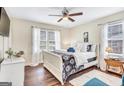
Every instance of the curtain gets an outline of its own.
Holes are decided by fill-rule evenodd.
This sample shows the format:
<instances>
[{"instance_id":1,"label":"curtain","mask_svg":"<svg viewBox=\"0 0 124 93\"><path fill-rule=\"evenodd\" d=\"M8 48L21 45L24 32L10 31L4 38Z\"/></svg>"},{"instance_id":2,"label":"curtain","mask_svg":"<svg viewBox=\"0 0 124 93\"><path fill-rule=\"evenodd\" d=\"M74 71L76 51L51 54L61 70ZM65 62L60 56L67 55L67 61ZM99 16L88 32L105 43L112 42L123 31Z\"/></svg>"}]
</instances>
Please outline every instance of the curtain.
<instances>
[{"instance_id":1,"label":"curtain","mask_svg":"<svg viewBox=\"0 0 124 93\"><path fill-rule=\"evenodd\" d=\"M32 65L36 65L40 63L40 46L39 48L40 45L40 41L39 43L40 39L40 29L38 28L33 27L32 30Z\"/></svg>"},{"instance_id":2,"label":"curtain","mask_svg":"<svg viewBox=\"0 0 124 93\"><path fill-rule=\"evenodd\" d=\"M46 32L46 49L42 49L45 50L49 51L50 50L49 47L48 37L49 37L48 33L52 31L54 32L55 36L53 35L55 39L55 50L60 50L61 46L60 48L60 32L58 31L44 29L33 27L32 30L32 64L30 65L36 65L40 63L43 63L42 50L41 48L40 50L40 43L41 39L40 41L40 35L41 33L39 32L44 31Z\"/></svg>"},{"instance_id":3,"label":"curtain","mask_svg":"<svg viewBox=\"0 0 124 93\"><path fill-rule=\"evenodd\" d=\"M56 50L60 50L61 49L60 44L60 32L59 31L55 31L55 45L56 43L55 47L56 45Z\"/></svg>"},{"instance_id":4,"label":"curtain","mask_svg":"<svg viewBox=\"0 0 124 93\"><path fill-rule=\"evenodd\" d=\"M104 59L106 54L105 53L105 49L107 46L107 32L106 34L107 28L107 24L103 25L100 25L100 56L99 61L100 61L99 65L101 70L106 70L106 65Z\"/></svg>"},{"instance_id":5,"label":"curtain","mask_svg":"<svg viewBox=\"0 0 124 93\"><path fill-rule=\"evenodd\" d=\"M8 37L0 36L0 58L5 58L5 59L9 56L5 53L8 49L9 47L9 38Z\"/></svg>"},{"instance_id":6,"label":"curtain","mask_svg":"<svg viewBox=\"0 0 124 93\"><path fill-rule=\"evenodd\" d=\"M5 37L1 36L0 37L0 62L4 57L4 44L3 46L4 40L3 42L4 39L3 38Z\"/></svg>"}]
</instances>

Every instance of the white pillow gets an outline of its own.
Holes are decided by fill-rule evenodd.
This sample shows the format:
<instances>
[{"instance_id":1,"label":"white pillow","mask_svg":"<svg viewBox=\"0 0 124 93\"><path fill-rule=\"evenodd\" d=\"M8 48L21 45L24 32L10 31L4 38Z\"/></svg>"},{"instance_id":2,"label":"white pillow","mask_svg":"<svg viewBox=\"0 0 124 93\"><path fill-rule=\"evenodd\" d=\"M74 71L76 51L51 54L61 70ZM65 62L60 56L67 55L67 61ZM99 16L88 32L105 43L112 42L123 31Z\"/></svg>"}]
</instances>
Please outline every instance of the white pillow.
<instances>
[{"instance_id":1,"label":"white pillow","mask_svg":"<svg viewBox=\"0 0 124 93\"><path fill-rule=\"evenodd\" d=\"M96 52L96 45L94 44L84 43L86 44L82 44L82 48L81 48L80 52Z\"/></svg>"},{"instance_id":2,"label":"white pillow","mask_svg":"<svg viewBox=\"0 0 124 93\"><path fill-rule=\"evenodd\" d=\"M80 52L80 51L82 47L82 43L77 43L75 48L76 52Z\"/></svg>"},{"instance_id":3,"label":"white pillow","mask_svg":"<svg viewBox=\"0 0 124 93\"><path fill-rule=\"evenodd\" d=\"M96 50L97 46L94 44L93 43L91 50L91 52L96 52Z\"/></svg>"},{"instance_id":4,"label":"white pillow","mask_svg":"<svg viewBox=\"0 0 124 93\"><path fill-rule=\"evenodd\" d=\"M80 52L87 52L87 44L82 44L82 46L80 50Z\"/></svg>"}]
</instances>

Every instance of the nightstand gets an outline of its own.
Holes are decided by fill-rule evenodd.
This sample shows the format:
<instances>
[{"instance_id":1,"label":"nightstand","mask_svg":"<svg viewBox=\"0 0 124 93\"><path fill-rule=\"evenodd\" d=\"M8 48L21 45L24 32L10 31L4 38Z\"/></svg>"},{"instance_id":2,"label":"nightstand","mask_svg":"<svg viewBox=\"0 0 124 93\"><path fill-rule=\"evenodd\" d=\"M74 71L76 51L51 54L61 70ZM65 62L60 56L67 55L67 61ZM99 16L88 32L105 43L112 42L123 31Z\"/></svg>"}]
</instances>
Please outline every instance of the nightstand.
<instances>
[{"instance_id":1,"label":"nightstand","mask_svg":"<svg viewBox=\"0 0 124 93\"><path fill-rule=\"evenodd\" d=\"M122 75L124 72L124 66L123 68L124 61L122 61L114 59L104 59L106 63L106 70L112 72ZM119 69L119 71L113 70L115 69L117 68ZM114 69L112 69L113 67Z\"/></svg>"}]
</instances>

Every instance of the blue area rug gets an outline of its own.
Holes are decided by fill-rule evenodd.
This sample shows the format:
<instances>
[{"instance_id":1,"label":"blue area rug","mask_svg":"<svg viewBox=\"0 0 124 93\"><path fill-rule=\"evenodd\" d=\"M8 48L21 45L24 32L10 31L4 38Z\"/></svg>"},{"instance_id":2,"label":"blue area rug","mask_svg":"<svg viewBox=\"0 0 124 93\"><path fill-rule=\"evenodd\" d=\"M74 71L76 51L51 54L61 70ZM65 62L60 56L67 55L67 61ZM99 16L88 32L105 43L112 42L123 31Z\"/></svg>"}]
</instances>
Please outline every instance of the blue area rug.
<instances>
[{"instance_id":1,"label":"blue area rug","mask_svg":"<svg viewBox=\"0 0 124 93\"><path fill-rule=\"evenodd\" d=\"M88 82L83 85L84 86L110 86L108 85L102 81L96 78L94 78L88 81Z\"/></svg>"}]
</instances>

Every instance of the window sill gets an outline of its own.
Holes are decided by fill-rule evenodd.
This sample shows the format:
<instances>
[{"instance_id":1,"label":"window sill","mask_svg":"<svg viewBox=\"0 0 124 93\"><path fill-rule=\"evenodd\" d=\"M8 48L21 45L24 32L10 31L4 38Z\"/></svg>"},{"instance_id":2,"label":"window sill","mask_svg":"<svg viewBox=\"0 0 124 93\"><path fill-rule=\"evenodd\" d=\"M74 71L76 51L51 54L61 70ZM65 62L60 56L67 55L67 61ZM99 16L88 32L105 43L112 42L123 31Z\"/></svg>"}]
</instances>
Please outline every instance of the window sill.
<instances>
[{"instance_id":1,"label":"window sill","mask_svg":"<svg viewBox=\"0 0 124 93\"><path fill-rule=\"evenodd\" d=\"M124 54L118 54L114 53L110 53L107 55L111 58L120 58L120 59L124 58Z\"/></svg>"}]
</instances>

